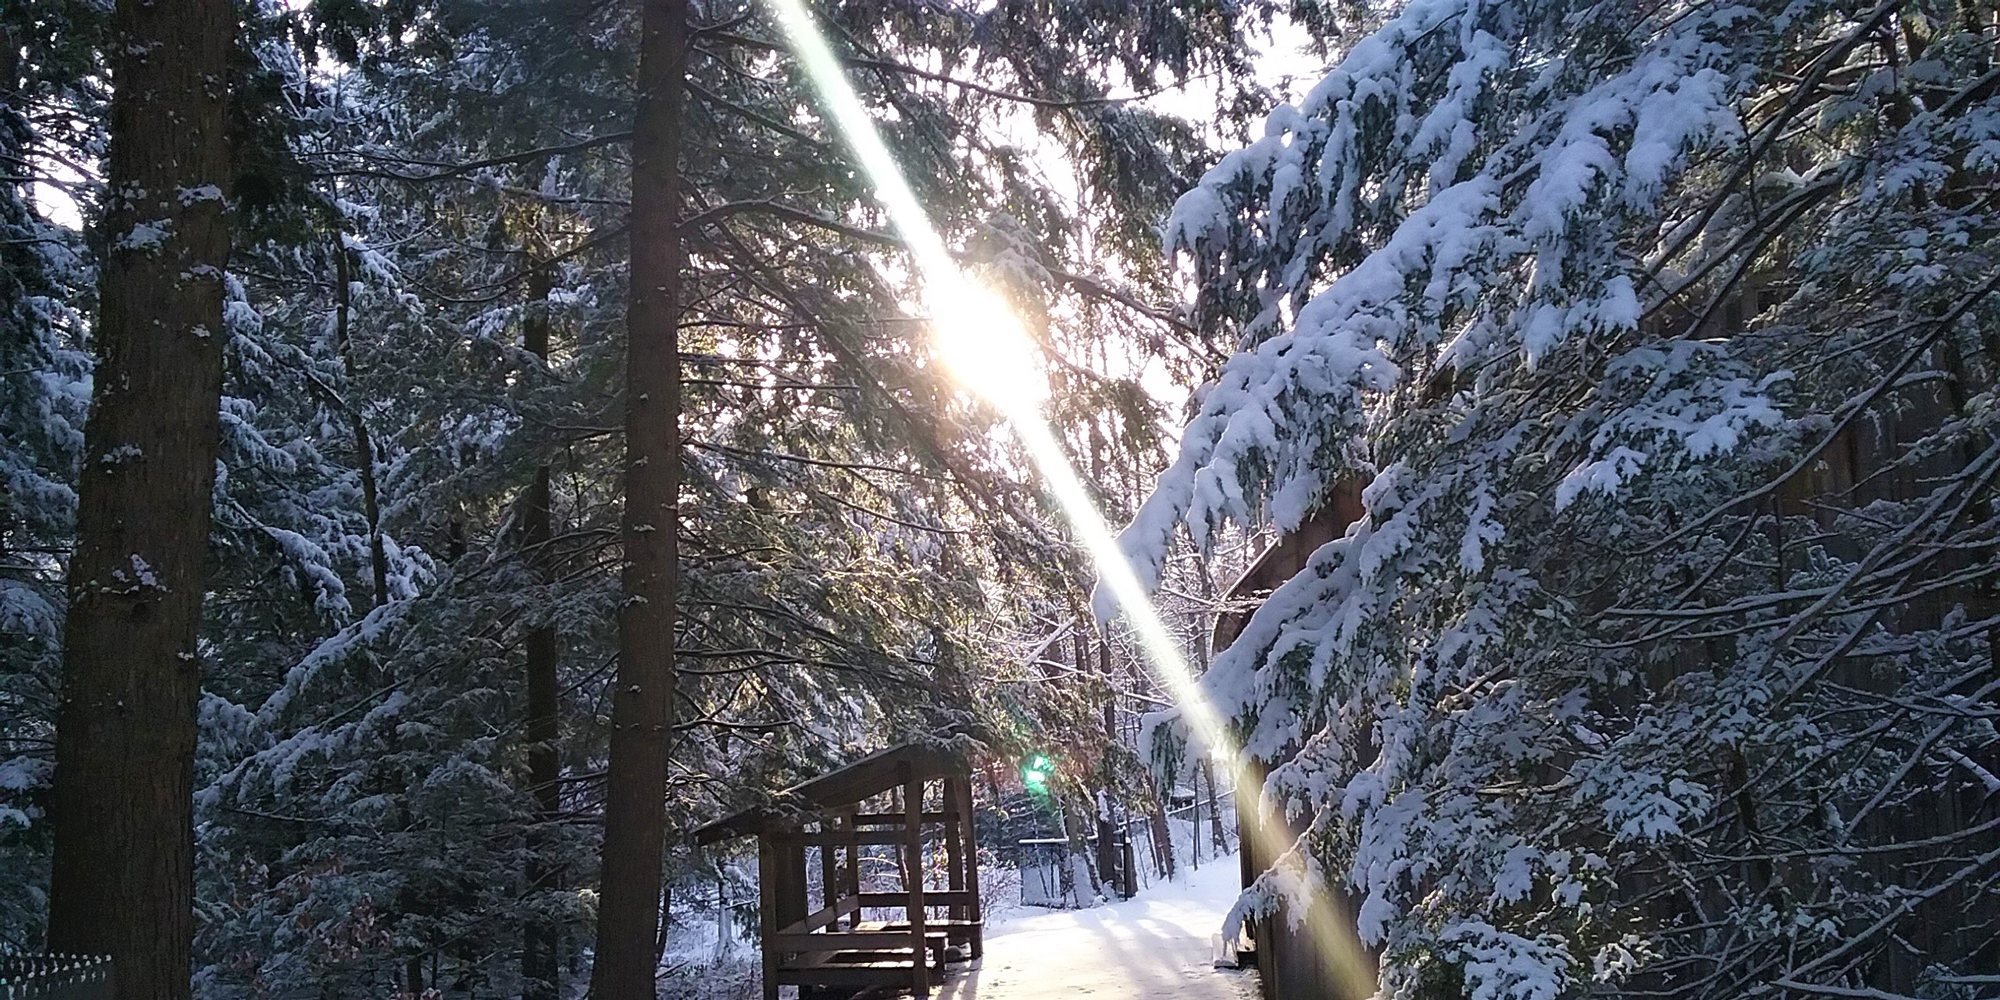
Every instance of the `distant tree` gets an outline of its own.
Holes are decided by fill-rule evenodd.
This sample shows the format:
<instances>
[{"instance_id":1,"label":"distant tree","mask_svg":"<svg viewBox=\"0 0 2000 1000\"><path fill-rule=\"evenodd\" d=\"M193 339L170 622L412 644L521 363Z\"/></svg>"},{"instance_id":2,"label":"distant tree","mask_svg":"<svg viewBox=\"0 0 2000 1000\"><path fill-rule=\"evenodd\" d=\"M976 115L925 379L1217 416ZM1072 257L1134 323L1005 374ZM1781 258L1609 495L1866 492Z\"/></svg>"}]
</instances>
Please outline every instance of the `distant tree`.
<instances>
[{"instance_id":1,"label":"distant tree","mask_svg":"<svg viewBox=\"0 0 2000 1000\"><path fill-rule=\"evenodd\" d=\"M66 6L30 18L20 4L0 9L0 430L0 634L0 948L29 951L44 938L50 828L46 813L60 672L64 564L75 518L75 470L81 455L91 367L85 344L92 275L88 250L80 234L45 219L35 203L36 182L69 184L51 168L98 138L91 125L97 98L90 81L91 53L102 19L97 12ZM70 187L87 205L86 191Z\"/></svg>"}]
</instances>

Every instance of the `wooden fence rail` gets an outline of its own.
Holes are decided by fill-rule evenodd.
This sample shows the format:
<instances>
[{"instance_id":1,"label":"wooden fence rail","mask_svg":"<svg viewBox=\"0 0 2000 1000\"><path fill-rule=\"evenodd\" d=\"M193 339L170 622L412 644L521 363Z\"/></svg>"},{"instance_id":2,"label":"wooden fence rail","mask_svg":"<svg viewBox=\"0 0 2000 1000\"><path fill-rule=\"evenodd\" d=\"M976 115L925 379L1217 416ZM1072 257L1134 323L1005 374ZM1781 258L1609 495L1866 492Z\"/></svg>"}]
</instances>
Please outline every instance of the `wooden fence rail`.
<instances>
[{"instance_id":1,"label":"wooden fence rail","mask_svg":"<svg viewBox=\"0 0 2000 1000\"><path fill-rule=\"evenodd\" d=\"M0 1000L112 1000L114 995L113 966L110 957L53 953L0 955Z\"/></svg>"}]
</instances>

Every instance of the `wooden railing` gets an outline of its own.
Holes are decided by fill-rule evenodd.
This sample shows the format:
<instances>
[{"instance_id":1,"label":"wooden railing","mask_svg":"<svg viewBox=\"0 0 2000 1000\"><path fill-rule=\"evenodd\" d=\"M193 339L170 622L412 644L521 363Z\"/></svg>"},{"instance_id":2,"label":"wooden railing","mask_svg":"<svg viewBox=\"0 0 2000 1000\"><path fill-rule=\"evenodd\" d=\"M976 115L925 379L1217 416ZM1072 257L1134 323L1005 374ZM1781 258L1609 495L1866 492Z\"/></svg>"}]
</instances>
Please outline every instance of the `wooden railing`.
<instances>
[{"instance_id":1,"label":"wooden railing","mask_svg":"<svg viewBox=\"0 0 2000 1000\"><path fill-rule=\"evenodd\" d=\"M51 953L0 955L0 1000L110 1000L114 996L113 967L110 957Z\"/></svg>"}]
</instances>

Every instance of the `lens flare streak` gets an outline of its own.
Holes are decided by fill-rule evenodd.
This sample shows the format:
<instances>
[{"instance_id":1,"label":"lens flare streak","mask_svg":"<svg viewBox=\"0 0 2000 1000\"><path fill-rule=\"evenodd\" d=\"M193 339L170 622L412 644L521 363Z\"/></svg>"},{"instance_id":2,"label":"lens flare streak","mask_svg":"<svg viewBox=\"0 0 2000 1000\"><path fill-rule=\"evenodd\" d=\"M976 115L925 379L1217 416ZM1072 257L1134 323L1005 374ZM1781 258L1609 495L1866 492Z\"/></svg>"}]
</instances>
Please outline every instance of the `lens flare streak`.
<instances>
[{"instance_id":1,"label":"lens flare streak","mask_svg":"<svg viewBox=\"0 0 2000 1000\"><path fill-rule=\"evenodd\" d=\"M1077 537L1090 554L1104 586L1136 635L1155 674L1171 694L1199 749L1226 763L1241 790L1253 787L1227 726L1198 685L1181 650L1040 410L1047 388L1033 364L1035 347L1004 300L963 273L936 231L802 0L768 0L768 4L837 130L849 144L916 265L936 342L936 354L956 378L1003 414ZM1376 986L1369 961L1350 932L1332 926L1349 920L1331 898L1309 908L1306 928L1349 997L1370 997ZM1263 822L1249 830L1261 858L1278 858L1293 848L1280 823Z\"/></svg>"}]
</instances>

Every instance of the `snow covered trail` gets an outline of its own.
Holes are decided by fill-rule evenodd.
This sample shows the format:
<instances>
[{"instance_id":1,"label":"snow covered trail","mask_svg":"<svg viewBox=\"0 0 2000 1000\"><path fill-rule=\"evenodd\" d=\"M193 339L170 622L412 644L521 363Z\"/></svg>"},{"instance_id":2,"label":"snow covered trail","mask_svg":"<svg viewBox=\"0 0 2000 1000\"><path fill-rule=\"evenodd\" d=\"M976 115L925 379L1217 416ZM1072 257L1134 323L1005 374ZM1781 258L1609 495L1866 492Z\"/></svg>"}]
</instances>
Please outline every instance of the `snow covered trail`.
<instances>
[{"instance_id":1,"label":"snow covered trail","mask_svg":"<svg viewBox=\"0 0 2000 1000\"><path fill-rule=\"evenodd\" d=\"M988 930L983 959L976 967L950 978L934 996L938 1000L1050 1000L1084 996L1094 1000L1249 1000L1257 995L1254 973L1212 969L1210 943L1238 889L1238 865L1232 855L1205 864L1186 881L1156 884L1131 900L1088 909L1015 916Z\"/></svg>"}]
</instances>

